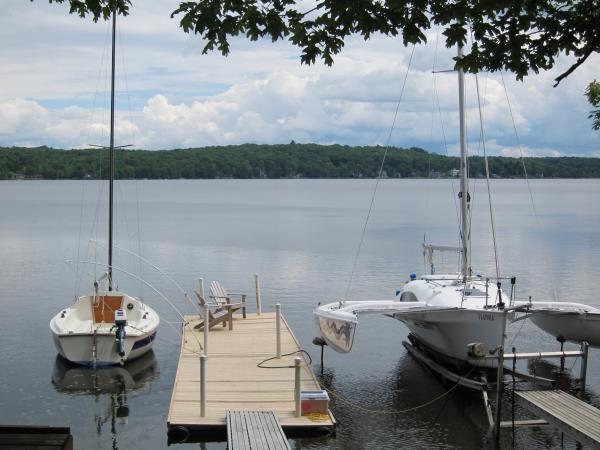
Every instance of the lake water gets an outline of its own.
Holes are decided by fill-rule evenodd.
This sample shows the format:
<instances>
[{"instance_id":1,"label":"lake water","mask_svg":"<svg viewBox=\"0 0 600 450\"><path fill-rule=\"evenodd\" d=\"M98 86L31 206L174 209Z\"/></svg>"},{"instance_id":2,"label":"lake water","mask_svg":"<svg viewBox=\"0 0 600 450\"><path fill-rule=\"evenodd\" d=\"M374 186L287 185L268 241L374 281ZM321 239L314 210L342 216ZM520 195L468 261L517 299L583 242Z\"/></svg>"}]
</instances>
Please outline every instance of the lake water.
<instances>
[{"instance_id":1,"label":"lake water","mask_svg":"<svg viewBox=\"0 0 600 450\"><path fill-rule=\"evenodd\" d=\"M194 311L180 291L162 275L130 254L138 253L159 267L190 293L196 288L198 277L220 280L230 291L253 293L253 273L260 273L265 310L281 302L284 314L304 348L312 355L316 372L320 373L319 349L310 343L317 332L311 312L317 303L342 299L349 286L349 299L390 299L411 273L423 273L422 241L455 246L459 240L455 196L459 184L450 180L383 180L379 187L352 282L350 277L375 180L184 180L178 181L124 181L117 184L116 266L143 278L169 298L183 314ZM122 272L116 276L120 289L142 297L161 314L162 321L153 355L122 368L96 372L66 365L56 357L48 325L50 318L79 295L90 292L94 277L102 274L106 250L106 186L94 181L1 181L0 186L0 355L0 423L70 426L78 449L159 449L167 446L166 419L179 353L180 317L152 289ZM333 399L331 407L339 423L336 436L291 440L294 449L492 448L485 441L486 421L479 396L459 388L440 401L410 414L390 413L426 403L449 388L406 353L401 344L407 332L401 323L382 316L362 318L355 345L351 354L339 355L326 348L323 380L352 404ZM594 282L600 278L600 180L531 180L534 210L525 180L492 180L501 274L517 276L517 297L538 300L557 298L600 306ZM494 266L485 183L478 180L473 189L473 266L479 273L492 273ZM515 436L515 448L579 448L573 440L552 429L522 429ZM508 342L519 350L558 350L557 342L526 321L511 330ZM587 400L600 407L600 353L592 349ZM226 443L178 444L175 448L226 448ZM512 446L511 431L503 431L502 448ZM536 371L556 370L553 365L543 365ZM454 270L456 261L445 261L447 269Z\"/></svg>"}]
</instances>

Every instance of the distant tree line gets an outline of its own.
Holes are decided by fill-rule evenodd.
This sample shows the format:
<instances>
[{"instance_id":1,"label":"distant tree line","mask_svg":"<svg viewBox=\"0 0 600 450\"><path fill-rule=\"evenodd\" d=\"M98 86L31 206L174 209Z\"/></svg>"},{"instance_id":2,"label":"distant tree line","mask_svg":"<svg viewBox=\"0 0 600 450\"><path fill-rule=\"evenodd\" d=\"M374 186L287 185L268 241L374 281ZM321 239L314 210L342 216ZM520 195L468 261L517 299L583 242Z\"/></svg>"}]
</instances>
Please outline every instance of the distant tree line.
<instances>
[{"instance_id":1,"label":"distant tree line","mask_svg":"<svg viewBox=\"0 0 600 450\"><path fill-rule=\"evenodd\" d=\"M375 178L378 174L385 148L380 146L368 147L354 147L338 145L297 144L293 142L286 145L263 145L251 144L155 151L118 149L116 153L116 177L122 179L146 179L285 178ZM0 148L0 179L106 179L108 171L108 149L62 150L45 147L29 148ZM490 172L493 177L508 178L519 178L524 176L524 166L530 178L600 178L600 158L568 157L521 158L501 157L489 157ZM436 178L457 176L460 159L427 152L421 148L389 148L382 175L389 178ZM484 158L476 156L469 158L470 176L475 177L485 177Z\"/></svg>"}]
</instances>

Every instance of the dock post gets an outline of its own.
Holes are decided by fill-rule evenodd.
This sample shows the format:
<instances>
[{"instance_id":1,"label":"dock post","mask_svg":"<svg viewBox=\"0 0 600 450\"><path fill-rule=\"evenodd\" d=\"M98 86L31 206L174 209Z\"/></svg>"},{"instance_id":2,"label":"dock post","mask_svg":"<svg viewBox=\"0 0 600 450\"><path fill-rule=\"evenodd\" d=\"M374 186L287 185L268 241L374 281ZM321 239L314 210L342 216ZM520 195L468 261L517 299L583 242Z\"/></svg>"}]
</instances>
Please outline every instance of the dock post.
<instances>
[{"instance_id":1,"label":"dock post","mask_svg":"<svg viewBox=\"0 0 600 450\"><path fill-rule=\"evenodd\" d=\"M259 279L259 275L255 273L254 277L255 279L255 283L256 303L256 307L257 315L260 316L262 311L261 308L261 296Z\"/></svg>"},{"instance_id":2,"label":"dock post","mask_svg":"<svg viewBox=\"0 0 600 450\"><path fill-rule=\"evenodd\" d=\"M498 359L496 391L495 419L494 422L494 436L497 443L499 438L501 417L501 409L503 388L504 372L503 374L504 362L504 350L501 346L498 351Z\"/></svg>"},{"instance_id":3,"label":"dock post","mask_svg":"<svg viewBox=\"0 0 600 450\"><path fill-rule=\"evenodd\" d=\"M504 308L502 319L502 333L500 341L501 345L498 349L498 365L497 369L496 392L495 418L494 425L494 436L497 444L499 443L500 433L501 412L502 402L502 397L504 385L504 352L505 338L507 319L507 310ZM499 300L501 304L501 297Z\"/></svg>"},{"instance_id":4,"label":"dock post","mask_svg":"<svg viewBox=\"0 0 600 450\"><path fill-rule=\"evenodd\" d=\"M301 390L301 382L300 378L301 374L301 357L294 357L295 383L294 393L295 401L295 416L300 418L301 414L301 398L300 394Z\"/></svg>"},{"instance_id":5,"label":"dock post","mask_svg":"<svg viewBox=\"0 0 600 450\"><path fill-rule=\"evenodd\" d=\"M281 357L281 304L277 302L276 307L276 355L279 360Z\"/></svg>"},{"instance_id":6,"label":"dock post","mask_svg":"<svg viewBox=\"0 0 600 450\"><path fill-rule=\"evenodd\" d=\"M202 300L206 300L205 295L204 287L204 283L203 278L199 278L198 283L199 281L199 293L202 299Z\"/></svg>"},{"instance_id":7,"label":"dock post","mask_svg":"<svg viewBox=\"0 0 600 450\"><path fill-rule=\"evenodd\" d=\"M201 353L200 358L200 399L201 409L200 413L201 417L205 417L206 413L206 355L203 353Z\"/></svg>"},{"instance_id":8,"label":"dock post","mask_svg":"<svg viewBox=\"0 0 600 450\"><path fill-rule=\"evenodd\" d=\"M580 375L581 389L585 391L587 372L588 353L589 349L589 344L584 341L581 344L581 350L583 354L582 356L580 370Z\"/></svg>"},{"instance_id":9,"label":"dock post","mask_svg":"<svg viewBox=\"0 0 600 450\"><path fill-rule=\"evenodd\" d=\"M204 341L204 345L203 352L206 357L208 354L208 350L209 328L209 306L205 304L204 309Z\"/></svg>"}]
</instances>

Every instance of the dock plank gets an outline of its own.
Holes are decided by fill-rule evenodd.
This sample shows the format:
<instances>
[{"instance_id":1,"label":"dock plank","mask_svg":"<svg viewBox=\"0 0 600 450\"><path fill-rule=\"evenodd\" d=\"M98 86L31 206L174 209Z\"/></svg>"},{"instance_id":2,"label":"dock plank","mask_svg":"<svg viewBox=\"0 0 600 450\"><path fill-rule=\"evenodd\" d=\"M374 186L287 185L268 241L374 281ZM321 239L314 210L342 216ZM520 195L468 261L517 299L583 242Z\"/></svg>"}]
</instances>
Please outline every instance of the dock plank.
<instances>
[{"instance_id":1,"label":"dock plank","mask_svg":"<svg viewBox=\"0 0 600 450\"><path fill-rule=\"evenodd\" d=\"M592 448L600 449L600 410L563 391L519 391L516 398L528 409L583 444L588 445Z\"/></svg>"},{"instance_id":2,"label":"dock plank","mask_svg":"<svg viewBox=\"0 0 600 450\"><path fill-rule=\"evenodd\" d=\"M198 317L186 316L180 355L167 421L169 428L183 427L191 431L199 431L206 429L225 428L227 424L227 411L272 411L281 427L288 429L333 428L335 420L330 411L328 420L324 421L309 417L296 417L294 397L294 358L299 355L302 359L301 372L301 390L319 390L320 386L305 355L298 353L267 362L265 366L286 366L282 368L258 368L258 363L276 355L276 326L275 313L264 313L259 316L250 313L245 320L235 315L233 330L221 327L215 327L209 331L208 355L206 365L206 417L200 417L200 366L199 355L202 351L203 331L192 329L199 321ZM282 354L297 352L301 348L287 322L282 317L281 338ZM240 419L247 423L268 425L261 416L253 417L242 415ZM242 438L228 429L227 436L242 445ZM269 448L268 436L263 436L264 442L264 448Z\"/></svg>"}]
</instances>

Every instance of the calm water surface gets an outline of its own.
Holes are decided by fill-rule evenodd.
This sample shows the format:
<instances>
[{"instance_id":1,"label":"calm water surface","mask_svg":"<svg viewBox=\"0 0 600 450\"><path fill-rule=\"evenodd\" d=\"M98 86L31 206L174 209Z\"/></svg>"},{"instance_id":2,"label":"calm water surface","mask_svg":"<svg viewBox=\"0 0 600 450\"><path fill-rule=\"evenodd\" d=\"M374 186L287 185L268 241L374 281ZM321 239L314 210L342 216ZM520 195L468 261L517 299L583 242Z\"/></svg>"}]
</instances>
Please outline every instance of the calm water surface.
<instances>
[{"instance_id":1,"label":"calm water surface","mask_svg":"<svg viewBox=\"0 0 600 450\"><path fill-rule=\"evenodd\" d=\"M306 350L312 354L316 371L320 371L318 350L310 342L317 333L311 313L317 302L341 299L349 287L349 299L390 298L412 272L423 273L421 241L454 246L458 240L456 208L451 180L385 180L381 183L352 282L349 278L375 181L371 180L220 180L212 181L124 181L117 184L116 266L143 278L166 295L183 314L193 311L179 290L163 276L131 255L132 251L153 262L191 293L199 278L221 280L230 291L253 292L253 273L260 273L265 309L280 301L286 318ZM121 289L142 297L160 313L162 322L154 353L127 366L96 372L71 366L57 358L48 326L51 316L92 287L93 278L102 274L106 250L106 188L95 181L0 181L0 355L0 424L70 425L77 448L161 449L167 446L166 419L179 351L179 314L143 283L123 273L117 276ZM408 414L390 413L426 403L449 388L406 354L401 344L407 333L403 325L384 316L362 319L353 353L343 356L326 349L323 381L352 403L333 399L331 407L339 422L336 437L291 440L293 448L325 449L400 448L492 448L483 438L487 427L479 396L459 388L433 405ZM519 298L556 299L600 305L593 282L600 278L600 180L536 180L531 182L535 212L524 180L494 180L494 209L502 274L517 276ZM474 185L473 242L472 258L477 271L491 274L494 267L487 199L483 181ZM574 441L551 429L523 429L515 436L515 448L579 448ZM526 322L510 331L509 342L520 350L557 350L556 341ZM600 353L593 349L587 400L600 407ZM175 448L226 448L225 443L179 444ZM513 447L509 430L502 437L502 448ZM557 370L549 364L536 366L537 373ZM455 260L443 261L448 270L454 270Z\"/></svg>"}]
</instances>

